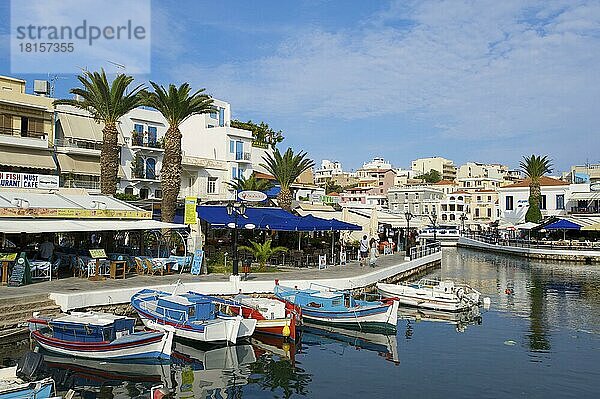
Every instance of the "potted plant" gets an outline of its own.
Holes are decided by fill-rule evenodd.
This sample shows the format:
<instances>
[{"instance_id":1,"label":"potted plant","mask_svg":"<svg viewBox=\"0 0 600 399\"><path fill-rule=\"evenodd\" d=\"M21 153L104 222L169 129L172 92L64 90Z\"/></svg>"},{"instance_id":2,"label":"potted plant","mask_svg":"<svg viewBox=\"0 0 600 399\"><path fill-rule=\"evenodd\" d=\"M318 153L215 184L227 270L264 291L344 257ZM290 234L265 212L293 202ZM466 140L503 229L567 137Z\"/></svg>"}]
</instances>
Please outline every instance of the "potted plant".
<instances>
[{"instance_id":1,"label":"potted plant","mask_svg":"<svg viewBox=\"0 0 600 399\"><path fill-rule=\"evenodd\" d=\"M264 271L266 268L266 261L274 255L281 252L286 252L289 250L287 248L280 246L275 247L271 247L272 240L266 240L263 244L250 240L251 246L240 246L238 250L243 250L247 251L253 255L256 260L259 264L260 271Z\"/></svg>"}]
</instances>

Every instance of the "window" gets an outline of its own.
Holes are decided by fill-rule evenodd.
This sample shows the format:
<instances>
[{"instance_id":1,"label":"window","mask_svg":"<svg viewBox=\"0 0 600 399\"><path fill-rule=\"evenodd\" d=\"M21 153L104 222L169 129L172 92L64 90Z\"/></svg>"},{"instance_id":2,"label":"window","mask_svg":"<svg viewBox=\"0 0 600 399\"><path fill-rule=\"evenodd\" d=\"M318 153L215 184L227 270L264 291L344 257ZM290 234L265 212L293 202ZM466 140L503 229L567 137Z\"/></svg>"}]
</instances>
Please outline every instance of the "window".
<instances>
[{"instance_id":1,"label":"window","mask_svg":"<svg viewBox=\"0 0 600 399\"><path fill-rule=\"evenodd\" d=\"M148 126L148 145L151 147L155 146L157 142L157 128L154 126Z\"/></svg>"},{"instance_id":2,"label":"window","mask_svg":"<svg viewBox=\"0 0 600 399\"><path fill-rule=\"evenodd\" d=\"M129 186L125 188L124 193L128 195L133 195L134 190L132 186Z\"/></svg>"},{"instance_id":3,"label":"window","mask_svg":"<svg viewBox=\"0 0 600 399\"><path fill-rule=\"evenodd\" d=\"M235 142L234 140L230 140L229 145L229 151L230 153L234 153L235 151Z\"/></svg>"},{"instance_id":4,"label":"window","mask_svg":"<svg viewBox=\"0 0 600 399\"><path fill-rule=\"evenodd\" d=\"M209 124L208 123L207 128L214 128L215 126L216 125Z\"/></svg>"},{"instance_id":5,"label":"window","mask_svg":"<svg viewBox=\"0 0 600 399\"><path fill-rule=\"evenodd\" d=\"M514 208L514 202L513 196L506 196L505 203L505 208L507 211L515 209Z\"/></svg>"},{"instance_id":6,"label":"window","mask_svg":"<svg viewBox=\"0 0 600 399\"><path fill-rule=\"evenodd\" d=\"M244 177L244 173L246 171L242 168L238 168L237 175L238 179L242 179Z\"/></svg>"},{"instance_id":7,"label":"window","mask_svg":"<svg viewBox=\"0 0 600 399\"><path fill-rule=\"evenodd\" d=\"M446 214L442 214L442 221L447 221L447 215Z\"/></svg>"},{"instance_id":8,"label":"window","mask_svg":"<svg viewBox=\"0 0 600 399\"><path fill-rule=\"evenodd\" d=\"M237 177L237 169L236 167L232 167L232 180L235 180Z\"/></svg>"},{"instance_id":9,"label":"window","mask_svg":"<svg viewBox=\"0 0 600 399\"><path fill-rule=\"evenodd\" d=\"M488 202L491 202L492 201L492 197L490 196L487 197Z\"/></svg>"},{"instance_id":10,"label":"window","mask_svg":"<svg viewBox=\"0 0 600 399\"><path fill-rule=\"evenodd\" d=\"M477 196L477 202L481 202L481 196Z\"/></svg>"},{"instance_id":11,"label":"window","mask_svg":"<svg viewBox=\"0 0 600 399\"><path fill-rule=\"evenodd\" d=\"M12 135L13 131L13 124L12 117L13 116L0 114L0 132Z\"/></svg>"},{"instance_id":12,"label":"window","mask_svg":"<svg viewBox=\"0 0 600 399\"><path fill-rule=\"evenodd\" d=\"M156 198L162 198L162 190L157 189L156 191L155 189L154 196Z\"/></svg>"},{"instance_id":13,"label":"window","mask_svg":"<svg viewBox=\"0 0 600 399\"><path fill-rule=\"evenodd\" d=\"M143 125L139 124L134 124L134 130L132 136L132 145L137 146L142 146L143 144Z\"/></svg>"},{"instance_id":14,"label":"window","mask_svg":"<svg viewBox=\"0 0 600 399\"><path fill-rule=\"evenodd\" d=\"M217 188L217 178L215 177L210 177L208 178L207 187L207 193L210 194L215 194L217 191L216 186Z\"/></svg>"},{"instance_id":15,"label":"window","mask_svg":"<svg viewBox=\"0 0 600 399\"><path fill-rule=\"evenodd\" d=\"M215 119L217 119L217 114L216 112L212 112L209 114L210 118Z\"/></svg>"},{"instance_id":16,"label":"window","mask_svg":"<svg viewBox=\"0 0 600 399\"><path fill-rule=\"evenodd\" d=\"M219 126L222 127L225 125L224 108L219 108Z\"/></svg>"},{"instance_id":17,"label":"window","mask_svg":"<svg viewBox=\"0 0 600 399\"><path fill-rule=\"evenodd\" d=\"M24 137L34 136L39 136L43 135L44 129L43 124L43 120L33 118L21 117L21 136Z\"/></svg>"},{"instance_id":18,"label":"window","mask_svg":"<svg viewBox=\"0 0 600 399\"><path fill-rule=\"evenodd\" d=\"M450 214L449 219L452 221L454 221L456 218L455 214Z\"/></svg>"},{"instance_id":19,"label":"window","mask_svg":"<svg viewBox=\"0 0 600 399\"><path fill-rule=\"evenodd\" d=\"M134 131L138 133L143 133L143 125L139 124L134 124Z\"/></svg>"},{"instance_id":20,"label":"window","mask_svg":"<svg viewBox=\"0 0 600 399\"><path fill-rule=\"evenodd\" d=\"M560 209L565 209L564 198L564 194L558 194L560 195L556 195L556 209L562 210Z\"/></svg>"},{"instance_id":21,"label":"window","mask_svg":"<svg viewBox=\"0 0 600 399\"><path fill-rule=\"evenodd\" d=\"M156 160L153 158L147 158L146 161L146 171L145 175L146 179L156 179L156 170L155 172Z\"/></svg>"},{"instance_id":22,"label":"window","mask_svg":"<svg viewBox=\"0 0 600 399\"><path fill-rule=\"evenodd\" d=\"M140 199L146 199L148 198L149 190L146 188L142 188L141 190L140 188L139 195Z\"/></svg>"},{"instance_id":23,"label":"window","mask_svg":"<svg viewBox=\"0 0 600 399\"><path fill-rule=\"evenodd\" d=\"M235 144L235 148L236 160L243 160L243 142L241 141L236 141Z\"/></svg>"},{"instance_id":24,"label":"window","mask_svg":"<svg viewBox=\"0 0 600 399\"><path fill-rule=\"evenodd\" d=\"M487 216L491 218L492 216L492 210L491 208L487 208Z\"/></svg>"},{"instance_id":25,"label":"window","mask_svg":"<svg viewBox=\"0 0 600 399\"><path fill-rule=\"evenodd\" d=\"M540 210L545 210L546 208L546 195L542 195L540 199Z\"/></svg>"},{"instance_id":26,"label":"window","mask_svg":"<svg viewBox=\"0 0 600 399\"><path fill-rule=\"evenodd\" d=\"M480 216L480 212L479 208L476 208L475 211L475 217L479 217Z\"/></svg>"}]
</instances>

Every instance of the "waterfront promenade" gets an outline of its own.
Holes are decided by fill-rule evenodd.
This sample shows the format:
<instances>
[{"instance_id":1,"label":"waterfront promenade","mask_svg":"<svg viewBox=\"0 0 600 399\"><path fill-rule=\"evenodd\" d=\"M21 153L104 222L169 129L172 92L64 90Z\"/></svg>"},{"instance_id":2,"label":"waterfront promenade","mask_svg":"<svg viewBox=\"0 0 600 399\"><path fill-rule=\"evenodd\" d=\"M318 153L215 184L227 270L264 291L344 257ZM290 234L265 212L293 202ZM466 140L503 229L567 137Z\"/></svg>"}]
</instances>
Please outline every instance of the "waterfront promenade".
<instances>
[{"instance_id":1,"label":"waterfront promenade","mask_svg":"<svg viewBox=\"0 0 600 399\"><path fill-rule=\"evenodd\" d=\"M215 274L195 276L188 273L162 276L135 276L123 279L95 281L74 277L37 283L20 287L0 287L0 299L33 296L48 294L64 311L89 307L128 303L133 294L143 288L150 288L172 290L179 280L183 285L179 290L193 290L208 294L231 295L239 293L272 293L276 278L283 285L296 286L307 289L311 284L318 284L339 289L357 289L367 287L379 281L398 276L407 276L421 271L440 262L441 251L411 261L405 260L403 253L379 257L376 268L362 267L355 261L342 266L338 265L319 270L315 268L290 269L269 273L251 273L247 280L239 281L226 274Z\"/></svg>"}]
</instances>

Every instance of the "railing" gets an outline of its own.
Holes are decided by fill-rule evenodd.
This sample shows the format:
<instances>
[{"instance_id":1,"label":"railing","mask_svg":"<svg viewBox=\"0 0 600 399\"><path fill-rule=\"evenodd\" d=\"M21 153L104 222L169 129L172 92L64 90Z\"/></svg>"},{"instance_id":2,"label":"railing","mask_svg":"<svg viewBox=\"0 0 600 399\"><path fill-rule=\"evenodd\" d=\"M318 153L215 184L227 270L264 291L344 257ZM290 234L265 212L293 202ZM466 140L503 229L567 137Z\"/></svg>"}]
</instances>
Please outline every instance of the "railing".
<instances>
[{"instance_id":1,"label":"railing","mask_svg":"<svg viewBox=\"0 0 600 399\"><path fill-rule=\"evenodd\" d=\"M571 209L570 213L575 214L593 214L600 213L600 207L588 206L590 207L571 207Z\"/></svg>"},{"instance_id":2,"label":"railing","mask_svg":"<svg viewBox=\"0 0 600 399\"><path fill-rule=\"evenodd\" d=\"M67 139L54 139L54 143L56 147L64 147L84 149L97 150L102 150L102 143L98 142L81 141L77 140Z\"/></svg>"},{"instance_id":3,"label":"railing","mask_svg":"<svg viewBox=\"0 0 600 399\"><path fill-rule=\"evenodd\" d=\"M438 241L436 242L420 246L410 248L410 259L413 260L421 258L441 251L441 243Z\"/></svg>"},{"instance_id":4,"label":"railing","mask_svg":"<svg viewBox=\"0 0 600 399\"><path fill-rule=\"evenodd\" d=\"M251 159L251 154L247 152L236 152L235 159L237 160L241 160L250 161Z\"/></svg>"},{"instance_id":5,"label":"railing","mask_svg":"<svg viewBox=\"0 0 600 399\"><path fill-rule=\"evenodd\" d=\"M600 241L588 241L566 240L552 241L528 239L503 238L494 234L485 234L474 232L475 233L464 232L464 236L484 243L507 247L540 249L563 250L579 250L583 251L588 250L600 250Z\"/></svg>"},{"instance_id":6,"label":"railing","mask_svg":"<svg viewBox=\"0 0 600 399\"><path fill-rule=\"evenodd\" d=\"M66 181L65 182L64 187L71 188L81 188L91 190L99 190L100 188L100 182L96 181L76 180L68 180Z\"/></svg>"},{"instance_id":7,"label":"railing","mask_svg":"<svg viewBox=\"0 0 600 399\"><path fill-rule=\"evenodd\" d=\"M37 138L41 139L45 138L46 134L46 133L42 132L26 131L24 135L22 131L23 130L17 129L4 127L0 127L0 134L5 135L20 137L27 138Z\"/></svg>"},{"instance_id":8,"label":"railing","mask_svg":"<svg viewBox=\"0 0 600 399\"><path fill-rule=\"evenodd\" d=\"M162 147L161 143L157 140L144 140L143 138L139 137L132 137L131 142L131 146L143 147L152 148L162 148Z\"/></svg>"}]
</instances>

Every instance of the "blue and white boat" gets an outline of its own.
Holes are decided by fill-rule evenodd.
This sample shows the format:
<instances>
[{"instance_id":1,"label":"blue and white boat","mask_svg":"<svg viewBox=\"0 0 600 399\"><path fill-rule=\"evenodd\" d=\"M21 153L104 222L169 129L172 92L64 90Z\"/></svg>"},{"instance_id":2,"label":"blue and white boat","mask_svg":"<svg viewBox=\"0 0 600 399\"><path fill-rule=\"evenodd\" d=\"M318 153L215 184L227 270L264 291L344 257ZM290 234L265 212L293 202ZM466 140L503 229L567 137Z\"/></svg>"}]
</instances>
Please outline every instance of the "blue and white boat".
<instances>
[{"instance_id":1,"label":"blue and white boat","mask_svg":"<svg viewBox=\"0 0 600 399\"><path fill-rule=\"evenodd\" d=\"M51 378L47 378L31 382L25 382L16 376L16 366L0 369L0 399L48 399L53 397L54 387L54 382Z\"/></svg>"},{"instance_id":2,"label":"blue and white boat","mask_svg":"<svg viewBox=\"0 0 600 399\"><path fill-rule=\"evenodd\" d=\"M33 318L29 320L29 328L31 332L31 337L45 350L63 355L84 358L108 360L155 359L170 359L173 336L173 331L144 331L138 332L134 331L135 318L96 312L73 312L53 319L41 318Z\"/></svg>"},{"instance_id":3,"label":"blue and white boat","mask_svg":"<svg viewBox=\"0 0 600 399\"><path fill-rule=\"evenodd\" d=\"M315 323L374 332L396 332L398 302L394 300L383 301L370 301L354 299L350 292L332 290L298 289L275 285L275 293L277 297L301 308L303 319Z\"/></svg>"},{"instance_id":4,"label":"blue and white boat","mask_svg":"<svg viewBox=\"0 0 600 399\"><path fill-rule=\"evenodd\" d=\"M219 312L215 306L216 298L205 295L189 292L182 294L174 294L151 289L145 289L132 296L131 304L147 327L159 330L169 326L174 329L176 337L197 341L211 343L229 343L234 344L240 339L250 337L254 332L257 321L253 319L245 319L238 315L232 316Z\"/></svg>"}]
</instances>

